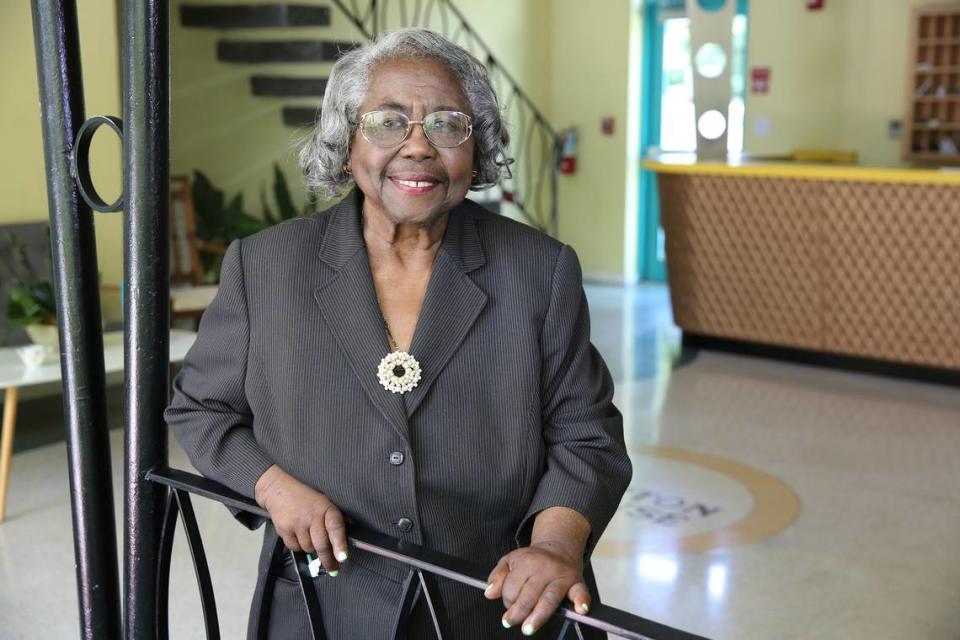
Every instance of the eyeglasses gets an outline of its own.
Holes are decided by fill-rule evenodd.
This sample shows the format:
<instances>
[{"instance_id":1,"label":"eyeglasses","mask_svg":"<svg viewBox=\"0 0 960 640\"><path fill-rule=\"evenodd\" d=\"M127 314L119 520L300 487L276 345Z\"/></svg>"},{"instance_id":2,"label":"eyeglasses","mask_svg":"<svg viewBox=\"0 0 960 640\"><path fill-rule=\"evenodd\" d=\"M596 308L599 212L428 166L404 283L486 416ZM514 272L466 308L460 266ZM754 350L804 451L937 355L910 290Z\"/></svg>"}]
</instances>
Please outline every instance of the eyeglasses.
<instances>
[{"instance_id":1,"label":"eyeglasses","mask_svg":"<svg viewBox=\"0 0 960 640\"><path fill-rule=\"evenodd\" d=\"M362 136L373 145L383 148L391 148L402 144L410 135L414 124L420 124L428 141L435 147L448 148L458 147L472 135L472 120L469 115L456 111L437 111L429 114L421 121L412 121L404 113L393 111L370 111L359 116L359 128Z\"/></svg>"}]
</instances>

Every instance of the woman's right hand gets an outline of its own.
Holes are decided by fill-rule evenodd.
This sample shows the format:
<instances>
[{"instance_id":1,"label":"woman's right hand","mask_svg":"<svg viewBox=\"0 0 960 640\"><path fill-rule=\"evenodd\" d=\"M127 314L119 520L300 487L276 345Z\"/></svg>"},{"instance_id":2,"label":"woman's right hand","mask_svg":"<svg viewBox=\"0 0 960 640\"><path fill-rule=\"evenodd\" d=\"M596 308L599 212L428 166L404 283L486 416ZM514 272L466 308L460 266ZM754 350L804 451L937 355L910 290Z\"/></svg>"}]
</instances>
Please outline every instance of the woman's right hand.
<instances>
[{"instance_id":1,"label":"woman's right hand","mask_svg":"<svg viewBox=\"0 0 960 640\"><path fill-rule=\"evenodd\" d=\"M347 560L347 540L344 517L336 505L322 493L305 484L286 472L277 465L272 465L258 480L255 489L256 502L269 512L274 527L288 549L316 554L327 573L335 575L341 561Z\"/></svg>"}]
</instances>

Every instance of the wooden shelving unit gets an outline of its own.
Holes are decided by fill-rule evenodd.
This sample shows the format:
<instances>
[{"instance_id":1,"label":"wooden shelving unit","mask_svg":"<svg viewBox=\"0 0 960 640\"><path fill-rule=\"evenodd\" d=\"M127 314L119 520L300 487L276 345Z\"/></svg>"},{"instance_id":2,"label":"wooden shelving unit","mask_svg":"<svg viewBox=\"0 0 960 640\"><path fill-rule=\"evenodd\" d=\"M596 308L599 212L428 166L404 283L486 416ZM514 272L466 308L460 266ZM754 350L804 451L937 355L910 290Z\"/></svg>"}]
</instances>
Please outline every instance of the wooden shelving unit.
<instances>
[{"instance_id":1,"label":"wooden shelving unit","mask_svg":"<svg viewBox=\"0 0 960 640\"><path fill-rule=\"evenodd\" d=\"M907 101L903 130L903 157L905 161L926 164L960 164L960 73L960 4L943 7L925 7L914 9L911 24L911 57L908 70Z\"/></svg>"}]
</instances>

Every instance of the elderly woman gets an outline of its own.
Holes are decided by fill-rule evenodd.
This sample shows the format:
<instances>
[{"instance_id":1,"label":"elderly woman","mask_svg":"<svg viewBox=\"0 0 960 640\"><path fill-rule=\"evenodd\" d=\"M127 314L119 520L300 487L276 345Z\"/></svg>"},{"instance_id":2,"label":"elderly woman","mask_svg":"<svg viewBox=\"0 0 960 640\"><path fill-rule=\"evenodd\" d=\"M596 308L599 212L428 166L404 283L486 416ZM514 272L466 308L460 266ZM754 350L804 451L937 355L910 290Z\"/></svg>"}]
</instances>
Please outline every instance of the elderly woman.
<instances>
[{"instance_id":1,"label":"elderly woman","mask_svg":"<svg viewBox=\"0 0 960 640\"><path fill-rule=\"evenodd\" d=\"M589 341L589 320L577 258L570 248L530 228L494 214L465 199L468 191L496 184L506 170L508 137L485 68L467 52L429 30L400 30L343 56L332 68L318 126L300 157L311 187L347 196L326 213L291 221L232 244L224 260L219 295L203 317L197 342L183 365L166 419L199 471L255 499L270 513L251 616L250 638L265 619L269 638L310 638L293 567L273 552L279 536L287 548L317 554L326 572L315 580L328 639L432 638L424 603L403 600L413 574L401 565L347 545L345 521L491 567L485 598L468 587L440 579L440 593L457 638L485 638L559 628L551 615L565 599L586 614L595 591L588 556L616 508L630 477L620 415L611 402L613 386L604 362ZM268 573L279 576L271 593L266 588Z\"/></svg>"}]
</instances>

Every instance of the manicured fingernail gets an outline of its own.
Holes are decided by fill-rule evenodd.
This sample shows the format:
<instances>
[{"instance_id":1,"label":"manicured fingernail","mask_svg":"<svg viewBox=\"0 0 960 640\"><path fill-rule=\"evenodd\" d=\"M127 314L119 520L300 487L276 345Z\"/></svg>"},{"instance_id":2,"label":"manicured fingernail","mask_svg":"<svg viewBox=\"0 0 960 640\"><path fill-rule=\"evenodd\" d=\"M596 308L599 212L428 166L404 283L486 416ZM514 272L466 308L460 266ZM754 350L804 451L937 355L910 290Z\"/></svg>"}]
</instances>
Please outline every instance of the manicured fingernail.
<instances>
[{"instance_id":1,"label":"manicured fingernail","mask_svg":"<svg viewBox=\"0 0 960 640\"><path fill-rule=\"evenodd\" d=\"M534 634L535 630L533 626L534 625L529 624L522 626L522 633L526 636L530 636Z\"/></svg>"},{"instance_id":2,"label":"manicured fingernail","mask_svg":"<svg viewBox=\"0 0 960 640\"><path fill-rule=\"evenodd\" d=\"M586 603L582 603L580 604L580 608L584 614L589 612L589 605Z\"/></svg>"},{"instance_id":3,"label":"manicured fingernail","mask_svg":"<svg viewBox=\"0 0 960 640\"><path fill-rule=\"evenodd\" d=\"M337 577L339 571L335 570L327 573L332 577Z\"/></svg>"},{"instance_id":4,"label":"manicured fingernail","mask_svg":"<svg viewBox=\"0 0 960 640\"><path fill-rule=\"evenodd\" d=\"M510 629L512 625L505 619L501 618L502 626L506 629Z\"/></svg>"},{"instance_id":5,"label":"manicured fingernail","mask_svg":"<svg viewBox=\"0 0 960 640\"><path fill-rule=\"evenodd\" d=\"M336 554L336 556L337 560L341 562L345 561L348 559L348 555L346 551L341 551Z\"/></svg>"},{"instance_id":6,"label":"manicured fingernail","mask_svg":"<svg viewBox=\"0 0 960 640\"><path fill-rule=\"evenodd\" d=\"M486 594L490 592L493 588L493 583L489 584L485 587L484 592Z\"/></svg>"}]
</instances>

